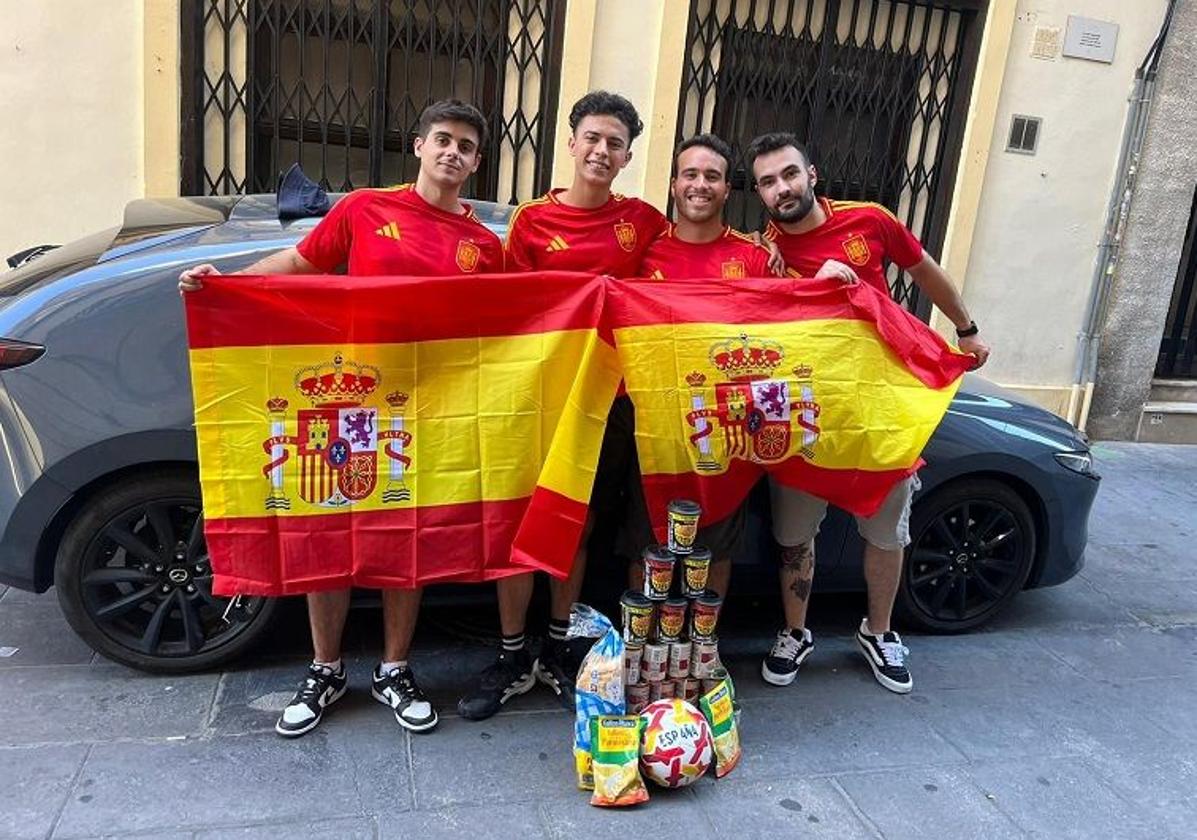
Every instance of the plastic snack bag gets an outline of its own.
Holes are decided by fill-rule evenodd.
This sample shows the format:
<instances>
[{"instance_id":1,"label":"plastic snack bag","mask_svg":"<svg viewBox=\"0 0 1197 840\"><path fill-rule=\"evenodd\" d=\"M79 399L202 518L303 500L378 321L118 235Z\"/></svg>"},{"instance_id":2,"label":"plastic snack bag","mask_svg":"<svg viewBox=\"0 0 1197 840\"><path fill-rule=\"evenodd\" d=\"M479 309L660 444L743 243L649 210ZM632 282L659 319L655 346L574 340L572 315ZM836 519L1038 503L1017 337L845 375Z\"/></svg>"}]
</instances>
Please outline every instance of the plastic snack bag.
<instances>
[{"instance_id":1,"label":"plastic snack bag","mask_svg":"<svg viewBox=\"0 0 1197 840\"><path fill-rule=\"evenodd\" d=\"M590 719L594 791L590 800L592 805L608 807L634 805L648 800L648 792L639 771L639 750L644 720L639 716L598 716Z\"/></svg>"},{"instance_id":2,"label":"plastic snack bag","mask_svg":"<svg viewBox=\"0 0 1197 840\"><path fill-rule=\"evenodd\" d=\"M709 723L712 733L714 745L716 776L721 778L729 773L739 763L742 753L734 711L730 683L725 680L700 699L701 708Z\"/></svg>"},{"instance_id":3,"label":"plastic snack bag","mask_svg":"<svg viewBox=\"0 0 1197 840\"><path fill-rule=\"evenodd\" d=\"M574 753L578 784L581 790L592 790L594 786L590 719L599 716L623 715L626 710L623 673L624 644L620 633L605 616L592 608L581 604L575 604L571 610L569 637L598 637L578 671L575 687L576 716L574 738Z\"/></svg>"}]
</instances>

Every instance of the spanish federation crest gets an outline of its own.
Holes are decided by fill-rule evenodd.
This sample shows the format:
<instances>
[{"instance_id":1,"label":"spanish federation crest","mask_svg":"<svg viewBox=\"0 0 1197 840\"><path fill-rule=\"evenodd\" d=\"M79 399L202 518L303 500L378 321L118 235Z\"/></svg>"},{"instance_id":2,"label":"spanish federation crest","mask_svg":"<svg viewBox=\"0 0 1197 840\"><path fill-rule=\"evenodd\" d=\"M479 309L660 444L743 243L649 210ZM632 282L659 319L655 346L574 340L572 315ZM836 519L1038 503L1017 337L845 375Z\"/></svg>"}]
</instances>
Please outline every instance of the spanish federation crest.
<instances>
[{"instance_id":1,"label":"spanish federation crest","mask_svg":"<svg viewBox=\"0 0 1197 840\"><path fill-rule=\"evenodd\" d=\"M790 377L779 377L775 374L785 359L784 349L777 342L741 336L711 345L709 361L727 380L708 388L706 374L696 370L686 377L692 404L684 419L693 430L689 437L698 471L723 472L734 458L765 464L783 461L796 450L811 459L820 431L817 421L821 409L814 396L812 367L802 364L792 367ZM722 436L714 436L715 426L721 427ZM713 390L714 407L710 407Z\"/></svg>"},{"instance_id":2,"label":"spanish federation crest","mask_svg":"<svg viewBox=\"0 0 1197 840\"><path fill-rule=\"evenodd\" d=\"M458 243L455 257L457 266L465 273L469 273L475 271L478 265L480 257L480 249L478 245L469 240L460 240Z\"/></svg>"},{"instance_id":3,"label":"spanish federation crest","mask_svg":"<svg viewBox=\"0 0 1197 840\"><path fill-rule=\"evenodd\" d=\"M296 434L287 434L289 402L279 396L267 401L271 434L262 444L270 460L261 470L271 483L265 509L291 509L284 467L292 455L288 448L294 446L299 471L294 479L298 497L312 506L339 507L369 498L377 490L379 447L390 460L387 484L381 499L386 504L411 499L403 476L412 459L403 451L411 445L412 435L404 429L404 414L409 396L397 391L387 395L389 429L381 429L379 408L364 403L382 381L376 367L345 361L339 352L331 362L301 369L295 374L294 387L312 406L296 412Z\"/></svg>"},{"instance_id":4,"label":"spanish federation crest","mask_svg":"<svg viewBox=\"0 0 1197 840\"><path fill-rule=\"evenodd\" d=\"M747 277L747 271L744 261L739 259L724 261L721 265L721 277L724 279L743 279Z\"/></svg>"},{"instance_id":5,"label":"spanish federation crest","mask_svg":"<svg viewBox=\"0 0 1197 840\"><path fill-rule=\"evenodd\" d=\"M637 236L635 228L633 224L621 221L614 225L614 231L618 243L623 250L628 252L632 252L636 246Z\"/></svg>"},{"instance_id":6,"label":"spanish federation crest","mask_svg":"<svg viewBox=\"0 0 1197 840\"><path fill-rule=\"evenodd\" d=\"M862 266L867 264L871 256L870 250L864 235L857 233L851 236L842 243L842 247L847 258L853 265Z\"/></svg>"}]
</instances>

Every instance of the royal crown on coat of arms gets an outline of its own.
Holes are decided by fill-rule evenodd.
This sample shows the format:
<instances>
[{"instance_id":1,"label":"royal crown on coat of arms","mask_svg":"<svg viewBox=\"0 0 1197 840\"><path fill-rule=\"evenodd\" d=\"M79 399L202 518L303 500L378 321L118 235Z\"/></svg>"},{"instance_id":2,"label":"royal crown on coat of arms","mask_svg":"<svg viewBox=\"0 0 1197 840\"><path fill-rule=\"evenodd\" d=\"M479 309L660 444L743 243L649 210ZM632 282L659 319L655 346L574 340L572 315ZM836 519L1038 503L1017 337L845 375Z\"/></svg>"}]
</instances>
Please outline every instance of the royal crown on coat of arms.
<instances>
[{"instance_id":1,"label":"royal crown on coat of arms","mask_svg":"<svg viewBox=\"0 0 1197 840\"><path fill-rule=\"evenodd\" d=\"M696 469L706 472L722 472L732 459L738 458L764 464L777 463L790 457L795 440L799 454L811 460L820 430L817 421L821 408L814 398L813 368L805 363L791 367L792 378L778 378L775 371L785 362L785 350L779 342L742 335L712 344L709 350L709 362L728 380L714 384L715 408L708 407L707 375L695 370L684 377L690 393L690 404L685 415L686 424L695 430L688 438L694 449ZM713 437L715 424L723 430L722 440Z\"/></svg>"},{"instance_id":2,"label":"royal crown on coat of arms","mask_svg":"<svg viewBox=\"0 0 1197 840\"><path fill-rule=\"evenodd\" d=\"M379 408L364 404L383 381L377 367L347 360L338 352L331 361L299 369L294 376L294 387L313 407L297 411L296 434L287 434L289 401L279 395L266 401L271 433L262 446L271 459L261 470L271 483L265 506L267 510L291 509L285 466L291 455L288 447L295 446L299 469L293 479L299 497L312 506L341 507L370 498L377 486L379 444L389 460L389 477L381 499L384 504L410 500L411 494L403 479L412 462L408 450L413 436L404 427L409 394L397 390L387 394L389 429L379 429Z\"/></svg>"}]
</instances>

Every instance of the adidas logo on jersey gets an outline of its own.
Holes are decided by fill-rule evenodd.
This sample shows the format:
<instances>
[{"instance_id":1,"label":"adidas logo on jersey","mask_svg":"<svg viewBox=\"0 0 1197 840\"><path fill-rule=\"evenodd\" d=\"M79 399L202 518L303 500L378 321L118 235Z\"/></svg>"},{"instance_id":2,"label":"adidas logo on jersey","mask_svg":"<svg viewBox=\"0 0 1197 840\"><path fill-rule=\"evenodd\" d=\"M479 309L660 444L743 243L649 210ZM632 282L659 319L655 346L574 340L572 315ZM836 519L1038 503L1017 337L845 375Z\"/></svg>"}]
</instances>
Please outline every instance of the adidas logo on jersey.
<instances>
[{"instance_id":1,"label":"adidas logo on jersey","mask_svg":"<svg viewBox=\"0 0 1197 840\"><path fill-rule=\"evenodd\" d=\"M570 247L561 235L556 235L551 238L545 249L548 252L558 252L566 250Z\"/></svg>"},{"instance_id":2,"label":"adidas logo on jersey","mask_svg":"<svg viewBox=\"0 0 1197 840\"><path fill-rule=\"evenodd\" d=\"M401 239L399 227L398 227L397 223L392 221L381 227L376 230L375 233L381 236L397 240Z\"/></svg>"}]
</instances>

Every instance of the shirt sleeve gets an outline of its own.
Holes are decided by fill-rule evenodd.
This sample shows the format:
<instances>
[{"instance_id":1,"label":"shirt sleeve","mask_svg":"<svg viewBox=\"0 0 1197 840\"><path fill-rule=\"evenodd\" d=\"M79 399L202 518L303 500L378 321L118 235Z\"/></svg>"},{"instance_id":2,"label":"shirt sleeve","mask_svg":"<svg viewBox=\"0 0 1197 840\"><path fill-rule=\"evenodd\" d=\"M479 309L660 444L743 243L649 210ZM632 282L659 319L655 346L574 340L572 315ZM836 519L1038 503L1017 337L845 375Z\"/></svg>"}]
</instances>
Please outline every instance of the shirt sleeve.
<instances>
[{"instance_id":1,"label":"shirt sleeve","mask_svg":"<svg viewBox=\"0 0 1197 840\"><path fill-rule=\"evenodd\" d=\"M530 231L523 204L513 214L512 221L508 229L504 247L505 263L505 270L509 272L530 272L536 269L532 256L532 249L529 240Z\"/></svg>"},{"instance_id":2,"label":"shirt sleeve","mask_svg":"<svg viewBox=\"0 0 1197 840\"><path fill-rule=\"evenodd\" d=\"M648 235L650 243L667 231L669 224L667 217L656 208L647 202L641 201L642 207L644 208L645 226L644 232Z\"/></svg>"},{"instance_id":3,"label":"shirt sleeve","mask_svg":"<svg viewBox=\"0 0 1197 840\"><path fill-rule=\"evenodd\" d=\"M317 224L295 247L300 255L322 272L331 273L341 266L347 264L352 243L352 206L357 202L356 193L350 193L335 204L328 213Z\"/></svg>"},{"instance_id":4,"label":"shirt sleeve","mask_svg":"<svg viewBox=\"0 0 1197 840\"><path fill-rule=\"evenodd\" d=\"M886 258L905 270L919 263L923 257L923 248L920 242L909 229L884 207L878 206L874 214L878 227L879 235L884 245Z\"/></svg>"}]
</instances>

